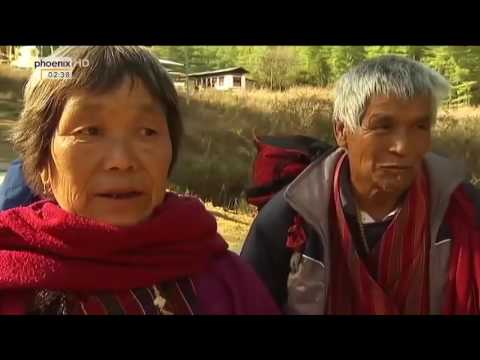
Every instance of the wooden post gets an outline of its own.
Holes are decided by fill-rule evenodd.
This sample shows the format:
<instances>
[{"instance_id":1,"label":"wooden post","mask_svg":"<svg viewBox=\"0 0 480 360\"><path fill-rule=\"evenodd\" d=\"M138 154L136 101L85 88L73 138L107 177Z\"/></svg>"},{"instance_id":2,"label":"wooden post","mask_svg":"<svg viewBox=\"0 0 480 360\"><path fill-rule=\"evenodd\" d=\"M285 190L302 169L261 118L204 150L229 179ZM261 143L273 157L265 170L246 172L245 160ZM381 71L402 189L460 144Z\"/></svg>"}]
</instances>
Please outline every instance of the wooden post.
<instances>
[{"instance_id":1,"label":"wooden post","mask_svg":"<svg viewBox=\"0 0 480 360\"><path fill-rule=\"evenodd\" d=\"M9 47L8 54L9 62L10 64L13 60L14 55L13 54L14 50L14 46L9 46L8 49Z\"/></svg>"},{"instance_id":2,"label":"wooden post","mask_svg":"<svg viewBox=\"0 0 480 360\"><path fill-rule=\"evenodd\" d=\"M187 46L184 47L185 62L185 66L186 84L186 100L187 106L189 103L189 62L188 55Z\"/></svg>"},{"instance_id":3,"label":"wooden post","mask_svg":"<svg viewBox=\"0 0 480 360\"><path fill-rule=\"evenodd\" d=\"M274 68L270 67L270 89L273 90L273 69Z\"/></svg>"}]
</instances>

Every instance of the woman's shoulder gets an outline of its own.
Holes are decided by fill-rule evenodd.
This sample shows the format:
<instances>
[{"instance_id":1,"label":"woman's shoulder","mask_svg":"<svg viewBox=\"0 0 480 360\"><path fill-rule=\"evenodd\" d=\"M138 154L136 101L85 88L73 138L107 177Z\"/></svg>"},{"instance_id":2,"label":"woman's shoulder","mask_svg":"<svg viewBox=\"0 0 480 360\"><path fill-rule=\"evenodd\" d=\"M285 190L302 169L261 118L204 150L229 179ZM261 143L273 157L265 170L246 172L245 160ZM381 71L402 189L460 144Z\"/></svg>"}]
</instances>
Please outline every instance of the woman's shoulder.
<instances>
[{"instance_id":1,"label":"woman's shoulder","mask_svg":"<svg viewBox=\"0 0 480 360\"><path fill-rule=\"evenodd\" d=\"M246 263L235 253L231 251L226 251L225 253L215 256L210 263L207 269L196 277L199 280L206 282L223 282L223 283L248 286L251 280L256 280L256 275L247 263Z\"/></svg>"},{"instance_id":2,"label":"woman's shoulder","mask_svg":"<svg viewBox=\"0 0 480 360\"><path fill-rule=\"evenodd\" d=\"M197 293L199 309L199 311L211 314L279 314L279 311L271 296L252 268L238 255L230 251L228 251L223 254L214 258L210 264L207 270L193 278Z\"/></svg>"}]
</instances>

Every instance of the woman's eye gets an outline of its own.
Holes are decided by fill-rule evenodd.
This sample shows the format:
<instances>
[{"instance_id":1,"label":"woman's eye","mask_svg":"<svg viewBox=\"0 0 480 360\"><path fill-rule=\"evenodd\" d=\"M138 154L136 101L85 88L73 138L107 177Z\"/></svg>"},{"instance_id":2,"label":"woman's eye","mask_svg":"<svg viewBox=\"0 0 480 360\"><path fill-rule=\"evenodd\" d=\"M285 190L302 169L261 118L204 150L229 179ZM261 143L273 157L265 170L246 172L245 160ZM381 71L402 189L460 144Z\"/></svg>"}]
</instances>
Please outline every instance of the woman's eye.
<instances>
[{"instance_id":1,"label":"woman's eye","mask_svg":"<svg viewBox=\"0 0 480 360\"><path fill-rule=\"evenodd\" d=\"M77 134L89 136L96 136L100 134L100 129L96 127L86 127L88 128L84 128L78 131Z\"/></svg>"},{"instance_id":2,"label":"woman's eye","mask_svg":"<svg viewBox=\"0 0 480 360\"><path fill-rule=\"evenodd\" d=\"M154 130L149 128L145 128L143 129L142 129L141 133L143 134L141 135L148 136L152 136L157 134L157 131Z\"/></svg>"}]
</instances>

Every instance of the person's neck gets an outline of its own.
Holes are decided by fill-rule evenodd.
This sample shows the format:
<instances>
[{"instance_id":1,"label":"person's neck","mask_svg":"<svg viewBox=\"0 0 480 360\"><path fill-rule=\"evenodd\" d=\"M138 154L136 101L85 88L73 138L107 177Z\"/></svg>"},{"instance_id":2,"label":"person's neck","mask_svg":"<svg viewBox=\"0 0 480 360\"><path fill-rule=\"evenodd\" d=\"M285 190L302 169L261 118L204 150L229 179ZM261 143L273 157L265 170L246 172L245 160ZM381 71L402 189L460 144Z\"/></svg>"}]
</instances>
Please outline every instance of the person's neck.
<instances>
[{"instance_id":1,"label":"person's neck","mask_svg":"<svg viewBox=\"0 0 480 360\"><path fill-rule=\"evenodd\" d=\"M402 197L402 193L397 193L381 191L381 190L370 185L364 185L359 181L357 181L352 177L351 181L353 193L357 204L360 209L368 214L376 221L380 221L386 217L390 213L397 208Z\"/></svg>"}]
</instances>

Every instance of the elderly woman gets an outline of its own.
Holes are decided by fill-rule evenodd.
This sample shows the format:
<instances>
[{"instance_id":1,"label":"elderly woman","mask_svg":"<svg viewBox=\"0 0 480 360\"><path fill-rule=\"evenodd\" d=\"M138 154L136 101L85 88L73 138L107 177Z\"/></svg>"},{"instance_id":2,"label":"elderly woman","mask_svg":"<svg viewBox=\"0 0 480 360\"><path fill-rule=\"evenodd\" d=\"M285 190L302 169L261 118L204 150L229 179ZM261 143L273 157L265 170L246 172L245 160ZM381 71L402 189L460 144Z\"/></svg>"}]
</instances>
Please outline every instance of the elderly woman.
<instances>
[{"instance_id":1,"label":"elderly woman","mask_svg":"<svg viewBox=\"0 0 480 360\"><path fill-rule=\"evenodd\" d=\"M44 79L34 72L26 87L24 111L12 134L12 141L23 162L23 172L29 188L43 199L29 206L14 208L0 213L0 314L275 314L278 310L268 292L252 270L236 255L227 250L227 245L217 232L215 219L197 199L178 195L166 191L168 177L176 161L182 134L182 124L175 90L171 81L157 59L146 49L138 47L110 47L70 47L59 50L54 56L82 60L74 69L72 78L61 80Z\"/></svg>"},{"instance_id":2,"label":"elderly woman","mask_svg":"<svg viewBox=\"0 0 480 360\"><path fill-rule=\"evenodd\" d=\"M333 116L335 135L339 148L315 161L262 209L255 221L241 254L253 265L285 312L292 314L475 314L480 312L480 194L466 179L461 167L446 159L430 153L432 130L440 102L448 93L449 85L443 77L420 63L402 57L386 56L365 61L345 74L337 85Z\"/></svg>"}]
</instances>

